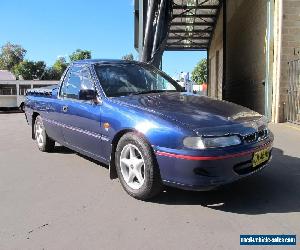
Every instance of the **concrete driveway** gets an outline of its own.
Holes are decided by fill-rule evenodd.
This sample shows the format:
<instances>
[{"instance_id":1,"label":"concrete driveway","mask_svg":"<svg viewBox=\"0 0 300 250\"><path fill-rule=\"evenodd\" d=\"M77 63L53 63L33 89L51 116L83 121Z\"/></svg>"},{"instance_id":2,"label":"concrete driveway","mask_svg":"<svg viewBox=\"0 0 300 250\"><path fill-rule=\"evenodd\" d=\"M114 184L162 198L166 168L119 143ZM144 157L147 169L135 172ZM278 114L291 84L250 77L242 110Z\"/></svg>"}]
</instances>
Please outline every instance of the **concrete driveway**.
<instances>
[{"instance_id":1,"label":"concrete driveway","mask_svg":"<svg viewBox=\"0 0 300 250\"><path fill-rule=\"evenodd\" d=\"M225 187L219 190L206 192L192 192L168 189L151 202L144 202L133 199L123 191L118 180L111 181L108 176L108 169L59 145L53 153L41 153L30 137L30 128L26 125L24 114L0 114L0 249L241 249L254 249L239 246L239 234L297 234L300 238L300 131L284 124L270 125L276 137L272 163L270 167L256 175Z\"/></svg>"}]
</instances>

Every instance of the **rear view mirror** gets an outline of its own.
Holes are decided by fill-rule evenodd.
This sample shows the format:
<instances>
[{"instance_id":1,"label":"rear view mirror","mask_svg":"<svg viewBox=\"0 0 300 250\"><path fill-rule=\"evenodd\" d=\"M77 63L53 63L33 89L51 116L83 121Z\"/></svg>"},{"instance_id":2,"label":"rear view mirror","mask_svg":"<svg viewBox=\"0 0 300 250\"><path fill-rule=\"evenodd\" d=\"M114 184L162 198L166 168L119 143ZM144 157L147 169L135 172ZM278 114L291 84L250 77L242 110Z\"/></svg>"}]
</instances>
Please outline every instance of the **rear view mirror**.
<instances>
[{"instance_id":1,"label":"rear view mirror","mask_svg":"<svg viewBox=\"0 0 300 250\"><path fill-rule=\"evenodd\" d=\"M89 89L83 89L79 91L79 100L91 101L95 101L97 98L97 94L95 90Z\"/></svg>"}]
</instances>

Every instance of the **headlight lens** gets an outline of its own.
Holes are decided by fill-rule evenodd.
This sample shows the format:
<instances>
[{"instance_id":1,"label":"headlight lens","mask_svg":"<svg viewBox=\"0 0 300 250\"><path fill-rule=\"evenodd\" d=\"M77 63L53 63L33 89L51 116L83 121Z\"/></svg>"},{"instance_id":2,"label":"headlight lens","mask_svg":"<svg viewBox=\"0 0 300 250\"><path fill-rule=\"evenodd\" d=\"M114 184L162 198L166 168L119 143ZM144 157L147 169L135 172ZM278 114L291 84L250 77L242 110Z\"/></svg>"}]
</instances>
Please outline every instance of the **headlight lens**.
<instances>
[{"instance_id":1,"label":"headlight lens","mask_svg":"<svg viewBox=\"0 0 300 250\"><path fill-rule=\"evenodd\" d=\"M186 137L183 142L184 146L189 148L196 149L216 148L223 147L232 146L241 144L241 139L236 135L232 135L234 136L213 137Z\"/></svg>"}]
</instances>

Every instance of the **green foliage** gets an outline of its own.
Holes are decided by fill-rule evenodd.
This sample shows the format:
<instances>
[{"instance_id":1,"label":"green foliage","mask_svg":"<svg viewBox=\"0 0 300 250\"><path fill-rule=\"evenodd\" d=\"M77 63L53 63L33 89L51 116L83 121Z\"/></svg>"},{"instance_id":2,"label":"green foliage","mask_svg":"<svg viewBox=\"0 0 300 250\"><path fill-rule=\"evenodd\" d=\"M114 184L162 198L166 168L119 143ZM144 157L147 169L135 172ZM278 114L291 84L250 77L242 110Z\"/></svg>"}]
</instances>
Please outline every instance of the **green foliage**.
<instances>
[{"instance_id":1,"label":"green foliage","mask_svg":"<svg viewBox=\"0 0 300 250\"><path fill-rule=\"evenodd\" d=\"M55 71L53 67L50 67L46 68L41 80L59 80L61 76L61 74L59 74L56 70Z\"/></svg>"},{"instance_id":2,"label":"green foliage","mask_svg":"<svg viewBox=\"0 0 300 250\"><path fill-rule=\"evenodd\" d=\"M206 83L207 81L207 60L205 59L203 59L197 64L192 72L192 77L191 77L193 81L199 84Z\"/></svg>"},{"instance_id":3,"label":"green foliage","mask_svg":"<svg viewBox=\"0 0 300 250\"><path fill-rule=\"evenodd\" d=\"M42 80L59 80L66 69L68 65L65 58L63 57L59 57L55 62L53 66L52 67L48 67L46 68L43 76L42 75Z\"/></svg>"},{"instance_id":4,"label":"green foliage","mask_svg":"<svg viewBox=\"0 0 300 250\"><path fill-rule=\"evenodd\" d=\"M57 59L52 67L46 67L45 62L41 61L36 62L28 60L24 60L24 57L27 51L20 45L14 44L8 42L1 47L0 58L0 69L8 70L14 73L16 77L26 80L38 79L43 80L59 80L62 75L66 69L68 65L65 57L61 57ZM69 56L70 61L82 60L91 58L91 51L78 49ZM132 53L129 58L133 59Z\"/></svg>"},{"instance_id":5,"label":"green foliage","mask_svg":"<svg viewBox=\"0 0 300 250\"><path fill-rule=\"evenodd\" d=\"M59 57L55 62L52 68L53 68L54 73L56 74L56 78L54 79L59 79L66 69L68 65L68 63L67 63L65 58L63 57Z\"/></svg>"},{"instance_id":6,"label":"green foliage","mask_svg":"<svg viewBox=\"0 0 300 250\"><path fill-rule=\"evenodd\" d=\"M45 62L41 61L37 61L37 62L25 60L14 66L13 71L13 72L17 78L21 78L25 80L41 79L45 71L46 66Z\"/></svg>"},{"instance_id":7,"label":"green foliage","mask_svg":"<svg viewBox=\"0 0 300 250\"><path fill-rule=\"evenodd\" d=\"M15 66L21 62L22 62L27 51L22 47L20 45L9 43L11 42L7 42L6 44L1 47L0 60L0 69L9 70L11 71L14 67Z\"/></svg>"},{"instance_id":8,"label":"green foliage","mask_svg":"<svg viewBox=\"0 0 300 250\"><path fill-rule=\"evenodd\" d=\"M69 57L70 61L74 61L86 59L91 59L91 51L78 49L76 51L72 53Z\"/></svg>"},{"instance_id":9,"label":"green foliage","mask_svg":"<svg viewBox=\"0 0 300 250\"><path fill-rule=\"evenodd\" d=\"M122 55L122 60L126 60L130 61L134 60L134 57L132 53L128 53L130 54L127 54L123 56Z\"/></svg>"}]
</instances>

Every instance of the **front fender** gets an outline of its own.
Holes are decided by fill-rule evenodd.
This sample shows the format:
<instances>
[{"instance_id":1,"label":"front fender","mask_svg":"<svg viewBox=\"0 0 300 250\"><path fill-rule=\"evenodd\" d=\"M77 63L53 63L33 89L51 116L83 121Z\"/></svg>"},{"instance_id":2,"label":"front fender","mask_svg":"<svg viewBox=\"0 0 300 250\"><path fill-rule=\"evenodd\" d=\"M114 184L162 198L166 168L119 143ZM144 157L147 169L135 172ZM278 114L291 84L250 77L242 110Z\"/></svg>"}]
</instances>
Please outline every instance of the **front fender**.
<instances>
[{"instance_id":1,"label":"front fender","mask_svg":"<svg viewBox=\"0 0 300 250\"><path fill-rule=\"evenodd\" d=\"M123 130L128 130L137 131L143 135L151 145L155 146L172 148L176 149L184 147L182 143L184 137L192 135L196 133L182 126L174 121L169 121L162 117L158 114L120 104L121 103L107 102L103 102L103 105L101 107L101 123L110 123L110 129L103 129L103 136L108 138L112 141L116 134Z\"/></svg>"}]
</instances>

